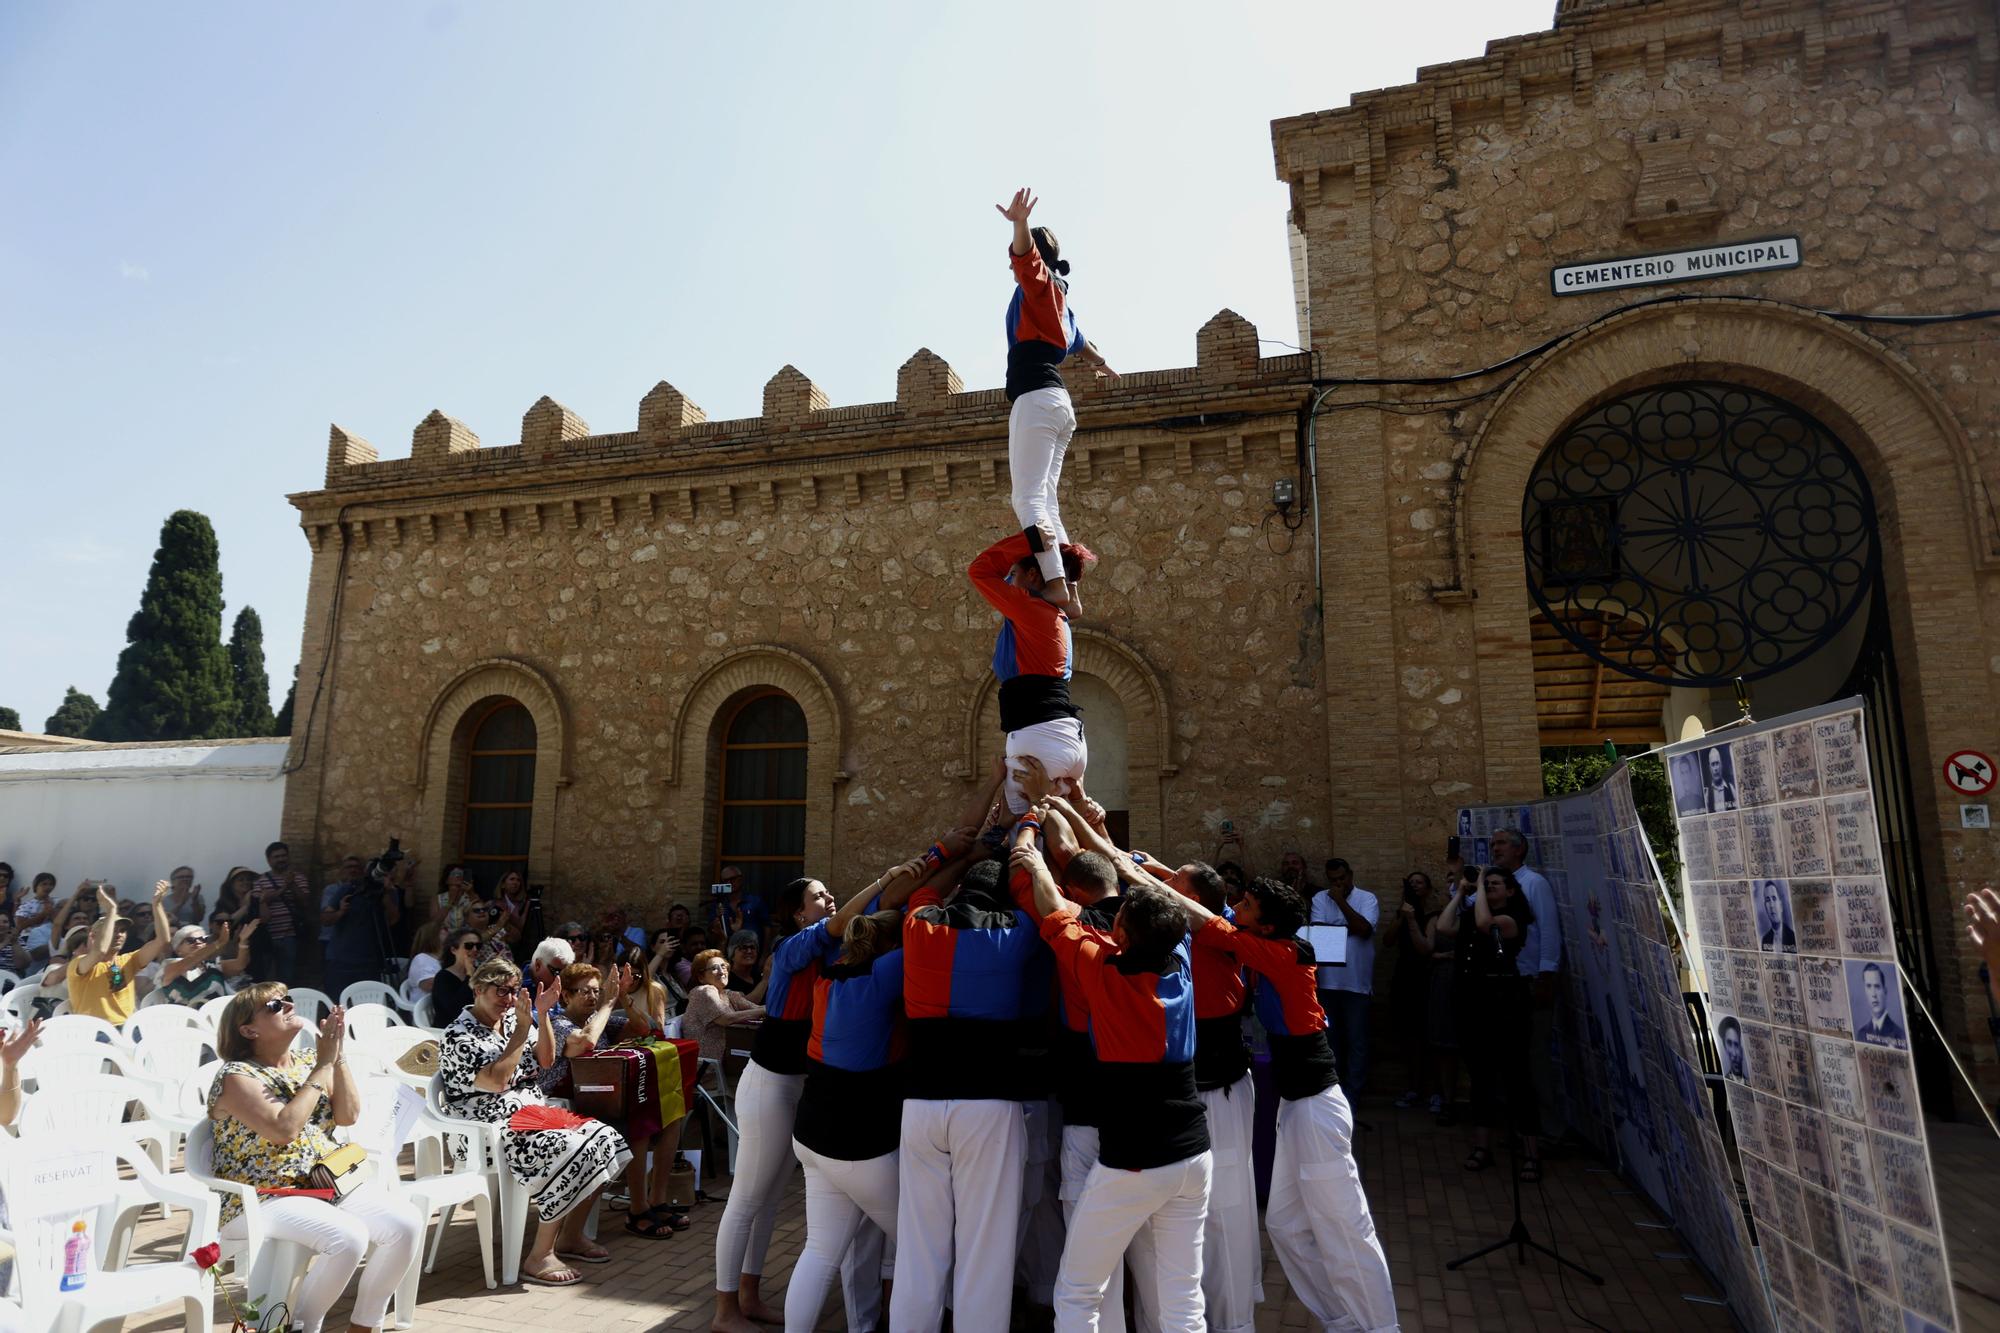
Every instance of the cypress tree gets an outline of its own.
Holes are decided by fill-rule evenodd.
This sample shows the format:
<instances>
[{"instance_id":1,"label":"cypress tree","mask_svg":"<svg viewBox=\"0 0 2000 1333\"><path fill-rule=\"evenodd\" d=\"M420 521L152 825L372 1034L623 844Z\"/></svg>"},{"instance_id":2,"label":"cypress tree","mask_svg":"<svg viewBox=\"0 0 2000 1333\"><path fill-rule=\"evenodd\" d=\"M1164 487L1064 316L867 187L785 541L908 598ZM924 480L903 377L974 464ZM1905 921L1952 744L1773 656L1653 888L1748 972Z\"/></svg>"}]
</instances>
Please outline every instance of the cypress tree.
<instances>
[{"instance_id":1,"label":"cypress tree","mask_svg":"<svg viewBox=\"0 0 2000 1333\"><path fill-rule=\"evenodd\" d=\"M233 733L236 714L229 655L221 640L222 592L218 543L208 517L182 509L166 520L138 610L128 624L128 639L93 736L116 741L189 740L227 737Z\"/></svg>"},{"instance_id":2,"label":"cypress tree","mask_svg":"<svg viewBox=\"0 0 2000 1333\"><path fill-rule=\"evenodd\" d=\"M297 670L295 666L292 683L277 715L270 735L289 737L292 733L297 685Z\"/></svg>"},{"instance_id":3,"label":"cypress tree","mask_svg":"<svg viewBox=\"0 0 2000 1333\"><path fill-rule=\"evenodd\" d=\"M269 702L270 689L265 661L261 620L254 608L246 605L235 618L228 646L233 692L237 707L233 735L240 737L267 737L274 734L275 721Z\"/></svg>"},{"instance_id":4,"label":"cypress tree","mask_svg":"<svg viewBox=\"0 0 2000 1333\"><path fill-rule=\"evenodd\" d=\"M18 731L22 729L20 716L18 710L7 707L0 707L0 730L9 730Z\"/></svg>"},{"instance_id":5,"label":"cypress tree","mask_svg":"<svg viewBox=\"0 0 2000 1333\"><path fill-rule=\"evenodd\" d=\"M44 733L50 735L83 738L89 735L102 710L93 697L70 686L61 705L45 722Z\"/></svg>"}]
</instances>

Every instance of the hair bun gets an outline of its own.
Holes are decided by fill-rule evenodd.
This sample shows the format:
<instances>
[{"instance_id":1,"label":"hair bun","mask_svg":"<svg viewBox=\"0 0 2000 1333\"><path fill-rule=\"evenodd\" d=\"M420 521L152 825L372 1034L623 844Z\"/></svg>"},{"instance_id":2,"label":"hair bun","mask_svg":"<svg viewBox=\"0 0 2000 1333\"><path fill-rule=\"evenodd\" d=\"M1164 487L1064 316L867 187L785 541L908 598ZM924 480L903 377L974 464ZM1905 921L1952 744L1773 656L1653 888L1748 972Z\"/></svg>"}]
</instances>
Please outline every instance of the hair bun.
<instances>
[{"instance_id":1,"label":"hair bun","mask_svg":"<svg viewBox=\"0 0 2000 1333\"><path fill-rule=\"evenodd\" d=\"M1061 275L1066 276L1071 272L1071 265L1067 260L1059 259L1053 264L1053 268Z\"/></svg>"}]
</instances>

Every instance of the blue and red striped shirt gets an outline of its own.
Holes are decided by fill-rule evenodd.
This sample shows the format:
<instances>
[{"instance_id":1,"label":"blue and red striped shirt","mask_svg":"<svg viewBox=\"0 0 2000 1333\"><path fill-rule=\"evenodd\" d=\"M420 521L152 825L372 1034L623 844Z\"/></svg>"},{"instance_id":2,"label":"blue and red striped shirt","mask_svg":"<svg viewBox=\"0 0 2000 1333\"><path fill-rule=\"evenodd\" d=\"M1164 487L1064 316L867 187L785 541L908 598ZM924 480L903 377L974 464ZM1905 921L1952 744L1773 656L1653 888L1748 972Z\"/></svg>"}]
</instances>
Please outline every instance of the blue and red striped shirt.
<instances>
[{"instance_id":1,"label":"blue and red striped shirt","mask_svg":"<svg viewBox=\"0 0 2000 1333\"><path fill-rule=\"evenodd\" d=\"M1043 947L1029 915L1016 909L999 909L961 895L946 904L935 887L924 887L909 900L904 925L904 1003L909 1022L911 1059L909 1096L922 1099L1020 1099L1024 1096L1018 1051L1033 1036L1023 1031L1024 1021L1045 1008L1047 994L1028 996L1032 964Z\"/></svg>"},{"instance_id":2,"label":"blue and red striped shirt","mask_svg":"<svg viewBox=\"0 0 2000 1333\"><path fill-rule=\"evenodd\" d=\"M805 1074L810 1033L814 984L820 965L819 941L825 937L823 927L816 937L809 926L782 939L774 945L765 1002L766 1017L759 1026L753 1043L752 1059L775 1074Z\"/></svg>"},{"instance_id":3,"label":"blue and red striped shirt","mask_svg":"<svg viewBox=\"0 0 2000 1333\"><path fill-rule=\"evenodd\" d=\"M1056 368L1067 355L1082 351L1086 341L1067 302L1067 280L1049 270L1033 243L1025 255L1013 254L1010 243L1009 258L1016 285L1006 311L1005 325L1008 347L1006 394L1010 401L1036 389L1065 387Z\"/></svg>"}]
</instances>

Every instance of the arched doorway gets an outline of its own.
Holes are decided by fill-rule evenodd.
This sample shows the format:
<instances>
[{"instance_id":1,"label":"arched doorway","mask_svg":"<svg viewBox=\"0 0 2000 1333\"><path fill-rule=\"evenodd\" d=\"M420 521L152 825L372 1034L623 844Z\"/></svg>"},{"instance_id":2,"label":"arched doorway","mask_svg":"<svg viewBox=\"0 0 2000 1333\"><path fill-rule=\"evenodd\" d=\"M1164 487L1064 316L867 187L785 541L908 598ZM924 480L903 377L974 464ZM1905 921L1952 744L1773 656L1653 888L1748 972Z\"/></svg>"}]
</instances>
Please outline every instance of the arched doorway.
<instances>
[{"instance_id":1,"label":"arched doorway","mask_svg":"<svg viewBox=\"0 0 2000 1333\"><path fill-rule=\"evenodd\" d=\"M1877 775L1876 812L1904 971L1927 997L1936 999L1938 975L1920 859L1874 496L1863 466L1835 432L1794 403L1743 384L1702 380L1648 385L1597 403L1556 434L1534 463L1522 502L1522 554L1535 607L1537 704L1548 746L1544 642L1559 639L1555 662L1586 665L1594 679L1591 725L1612 741L1677 739L1735 718L1737 688L1746 690L1756 716L1769 718L1860 694L1867 700L1870 771ZM1658 736L1616 735L1594 714L1605 671L1624 678L1622 703L1635 685L1653 690ZM1918 1050L1928 1090L1948 1106L1950 1091L1934 1051ZM1574 728L1554 732L1560 745L1592 744L1590 733Z\"/></svg>"},{"instance_id":2,"label":"arched doorway","mask_svg":"<svg viewBox=\"0 0 2000 1333\"><path fill-rule=\"evenodd\" d=\"M534 718L525 706L511 697L490 699L470 717L466 733L464 800L459 854L481 887L491 889L510 871L529 877L538 735Z\"/></svg>"},{"instance_id":3,"label":"arched doorway","mask_svg":"<svg viewBox=\"0 0 2000 1333\"><path fill-rule=\"evenodd\" d=\"M771 902L780 886L804 874L807 812L808 727L805 713L797 701L780 690L748 692L721 720L720 761L717 766L717 840L710 875L712 883L726 864L744 872L743 890Z\"/></svg>"}]
</instances>

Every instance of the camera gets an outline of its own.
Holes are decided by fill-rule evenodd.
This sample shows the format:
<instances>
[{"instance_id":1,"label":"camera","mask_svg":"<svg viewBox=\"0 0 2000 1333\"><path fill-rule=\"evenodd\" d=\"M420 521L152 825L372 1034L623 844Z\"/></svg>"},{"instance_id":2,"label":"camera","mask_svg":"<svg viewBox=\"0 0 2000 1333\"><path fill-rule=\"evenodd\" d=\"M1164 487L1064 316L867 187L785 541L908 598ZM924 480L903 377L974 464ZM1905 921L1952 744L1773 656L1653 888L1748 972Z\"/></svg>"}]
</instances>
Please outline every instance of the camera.
<instances>
[{"instance_id":1,"label":"camera","mask_svg":"<svg viewBox=\"0 0 2000 1333\"><path fill-rule=\"evenodd\" d=\"M392 836L386 850L368 862L366 870L368 881L372 884L378 886L384 885L397 864L404 860L407 854L400 849L400 840Z\"/></svg>"},{"instance_id":2,"label":"camera","mask_svg":"<svg viewBox=\"0 0 2000 1333\"><path fill-rule=\"evenodd\" d=\"M734 887L728 882L719 882L710 884L708 892L711 897L721 897L731 895Z\"/></svg>"},{"instance_id":3,"label":"camera","mask_svg":"<svg viewBox=\"0 0 2000 1333\"><path fill-rule=\"evenodd\" d=\"M527 893L530 901L538 902L542 899L544 891L544 886L539 884L533 884L528 887Z\"/></svg>"}]
</instances>

